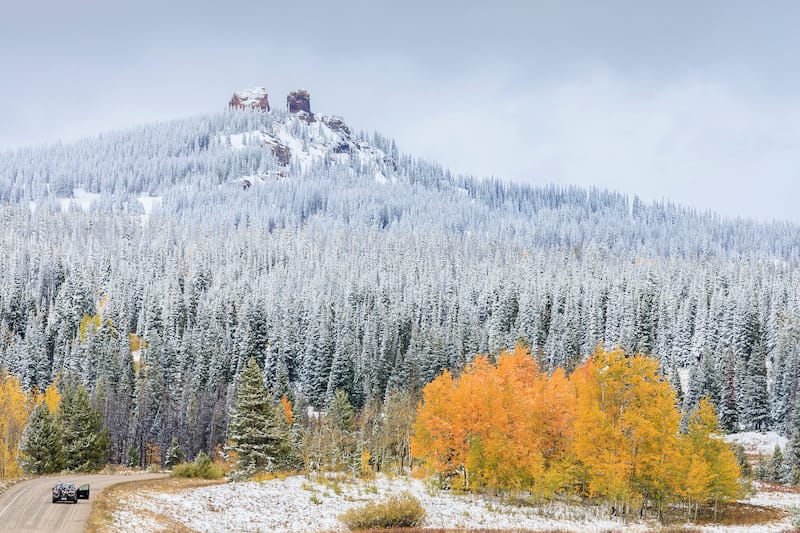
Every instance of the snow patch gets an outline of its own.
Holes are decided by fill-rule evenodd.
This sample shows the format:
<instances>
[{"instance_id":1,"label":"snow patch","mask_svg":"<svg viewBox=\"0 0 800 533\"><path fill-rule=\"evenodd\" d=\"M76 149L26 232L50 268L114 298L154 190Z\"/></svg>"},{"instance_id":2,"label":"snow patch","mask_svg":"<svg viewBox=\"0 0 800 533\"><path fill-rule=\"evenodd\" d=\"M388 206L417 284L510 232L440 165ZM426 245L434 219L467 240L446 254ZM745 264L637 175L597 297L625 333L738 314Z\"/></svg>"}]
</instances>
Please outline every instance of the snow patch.
<instances>
[{"instance_id":1,"label":"snow patch","mask_svg":"<svg viewBox=\"0 0 800 533\"><path fill-rule=\"evenodd\" d=\"M137 197L140 203L141 203L144 209L145 214L149 216L152 214L154 207L161 205L163 198L162 196L150 196L145 195Z\"/></svg>"},{"instance_id":2,"label":"snow patch","mask_svg":"<svg viewBox=\"0 0 800 533\"><path fill-rule=\"evenodd\" d=\"M144 492L128 501L127 514L115 513L114 524L126 525L125 520L131 520L132 531L154 531L135 519L130 519L131 514L153 511L201 532L242 531L302 532L321 531L347 531L337 516L349 509L385 499L390 495L408 491L418 498L427 511L424 526L430 528L486 528L540 530L605 531L645 531L656 525L649 522L630 524L608 518L606 508L583 505L550 504L541 508L508 505L488 498L432 491L423 481L404 478L380 478L368 483L359 481L334 485L300 476L262 482L231 483L198 488L175 493Z\"/></svg>"},{"instance_id":3,"label":"snow patch","mask_svg":"<svg viewBox=\"0 0 800 533\"><path fill-rule=\"evenodd\" d=\"M765 432L743 432L730 434L723 437L726 442L741 444L744 448L746 453L750 455L760 455L771 456L777 444L784 451L789 439L773 431Z\"/></svg>"},{"instance_id":4,"label":"snow patch","mask_svg":"<svg viewBox=\"0 0 800 533\"><path fill-rule=\"evenodd\" d=\"M73 196L70 198L60 198L59 201L62 211L66 211L73 205L78 207L84 211L88 211L92 204L94 202L99 200L101 195L98 193L93 193L77 187L73 192Z\"/></svg>"}]
</instances>

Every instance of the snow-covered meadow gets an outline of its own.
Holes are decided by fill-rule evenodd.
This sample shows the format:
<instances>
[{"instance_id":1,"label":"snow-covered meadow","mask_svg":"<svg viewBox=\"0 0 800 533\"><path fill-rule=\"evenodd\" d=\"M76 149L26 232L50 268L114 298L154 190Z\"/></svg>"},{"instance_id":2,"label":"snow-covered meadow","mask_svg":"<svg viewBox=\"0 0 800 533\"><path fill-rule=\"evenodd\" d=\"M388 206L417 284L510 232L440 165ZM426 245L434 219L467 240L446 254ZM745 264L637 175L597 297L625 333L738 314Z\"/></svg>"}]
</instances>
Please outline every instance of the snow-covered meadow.
<instances>
[{"instance_id":1,"label":"snow-covered meadow","mask_svg":"<svg viewBox=\"0 0 800 533\"><path fill-rule=\"evenodd\" d=\"M125 506L114 513L111 531L158 531L164 528L152 515L160 515L200 532L240 531L245 532L313 532L346 531L345 527L336 517L344 511L406 491L418 498L427 512L424 528L486 528L510 530L606 531L646 531L661 528L654 520L635 521L611 518L607 514L607 508L584 505L551 504L540 507L516 506L477 496L453 494L434 490L424 481L399 477L391 478L381 477L369 482L357 481L353 482L293 476L261 482L242 482L208 486L176 492L143 491L130 494L121 503ZM774 507L791 512L800 508L800 493L783 491L767 485L757 485L758 492L743 503ZM787 531L792 529L794 518L791 514L782 520L755 526L690 526L693 530L715 532Z\"/></svg>"}]
</instances>

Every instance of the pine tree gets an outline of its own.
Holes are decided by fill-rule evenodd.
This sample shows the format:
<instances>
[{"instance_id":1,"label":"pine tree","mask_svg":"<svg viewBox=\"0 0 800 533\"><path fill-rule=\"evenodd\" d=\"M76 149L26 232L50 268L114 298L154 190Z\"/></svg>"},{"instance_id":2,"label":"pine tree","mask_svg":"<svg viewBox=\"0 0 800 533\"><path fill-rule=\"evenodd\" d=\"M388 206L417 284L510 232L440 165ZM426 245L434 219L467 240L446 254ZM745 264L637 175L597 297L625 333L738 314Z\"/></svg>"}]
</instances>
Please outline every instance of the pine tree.
<instances>
[{"instance_id":1,"label":"pine tree","mask_svg":"<svg viewBox=\"0 0 800 533\"><path fill-rule=\"evenodd\" d=\"M46 402L42 402L34 408L28 420L27 426L23 434L20 446L21 452L21 465L27 474L41 474L52 473L60 471L63 463L62 454L62 437L60 427L52 414Z\"/></svg>"},{"instance_id":2,"label":"pine tree","mask_svg":"<svg viewBox=\"0 0 800 533\"><path fill-rule=\"evenodd\" d=\"M736 382L734 356L732 351L728 350L725 359L723 371L721 391L721 400L719 406L719 419L721 428L728 432L733 432L737 430L738 426L738 413L736 401Z\"/></svg>"},{"instance_id":3,"label":"pine tree","mask_svg":"<svg viewBox=\"0 0 800 533\"><path fill-rule=\"evenodd\" d=\"M752 354L747 365L747 374L744 381L742 396L741 416L746 428L764 431L770 426L770 413L767 388L766 356L761 337L759 337L754 344Z\"/></svg>"},{"instance_id":4,"label":"pine tree","mask_svg":"<svg viewBox=\"0 0 800 533\"><path fill-rule=\"evenodd\" d=\"M785 482L784 475L784 457L780 446L776 444L771 458L769 464L768 479L773 482L781 484Z\"/></svg>"},{"instance_id":5,"label":"pine tree","mask_svg":"<svg viewBox=\"0 0 800 533\"><path fill-rule=\"evenodd\" d=\"M230 449L237 454L238 460L235 468L240 474L245 475L261 470L271 470L282 467L282 460L286 455L288 444L287 436L281 430L279 416L272 404L270 395L264 384L260 369L255 359L250 358L240 376L234 411L231 415L228 437L230 442Z\"/></svg>"},{"instance_id":6,"label":"pine tree","mask_svg":"<svg viewBox=\"0 0 800 533\"><path fill-rule=\"evenodd\" d=\"M168 448L165 460L165 464L167 468L171 468L185 461L185 457L183 451L178 441L177 437L173 437L169 448Z\"/></svg>"},{"instance_id":7,"label":"pine tree","mask_svg":"<svg viewBox=\"0 0 800 533\"><path fill-rule=\"evenodd\" d=\"M67 385L63 393L58 413L58 419L62 427L63 441L63 455L64 465L67 469L75 471L95 471L99 469L107 462L109 450L109 442L108 430L104 427L102 416L92 405L88 393L83 385Z\"/></svg>"}]
</instances>

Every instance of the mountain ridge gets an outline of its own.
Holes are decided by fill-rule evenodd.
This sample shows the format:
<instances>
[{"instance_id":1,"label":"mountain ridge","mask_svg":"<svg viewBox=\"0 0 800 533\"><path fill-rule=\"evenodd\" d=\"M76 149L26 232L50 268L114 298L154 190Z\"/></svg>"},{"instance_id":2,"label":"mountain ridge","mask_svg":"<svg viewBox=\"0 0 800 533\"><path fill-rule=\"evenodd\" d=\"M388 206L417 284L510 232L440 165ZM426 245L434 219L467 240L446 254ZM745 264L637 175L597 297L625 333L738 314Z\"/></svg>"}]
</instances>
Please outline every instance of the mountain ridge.
<instances>
[{"instance_id":1,"label":"mountain ridge","mask_svg":"<svg viewBox=\"0 0 800 533\"><path fill-rule=\"evenodd\" d=\"M792 430L800 374L800 235L793 224L732 220L663 202L648 203L601 189L530 185L452 175L441 166L400 153L393 141L378 134L353 133L339 118L273 108L236 110L144 126L80 141L0 153L0 216L7 230L0 235L0 364L30 388L47 386L59 373L71 375L108 398L107 424L119 458L129 444L152 441L166 448L176 435L192 454L224 444L229 405L243 364L255 357L275 399L286 393L301 404L323 409L338 388L346 391L356 407L400 389L417 390L445 368L456 373L479 353L495 354L519 341L527 343L542 369L575 368L599 343L658 356L665 378L682 391L684 408L692 408L702 396L737 398L724 414L726 428ZM272 147L279 142L289 149L283 162ZM88 322L100 327L80 330Z\"/></svg>"}]
</instances>

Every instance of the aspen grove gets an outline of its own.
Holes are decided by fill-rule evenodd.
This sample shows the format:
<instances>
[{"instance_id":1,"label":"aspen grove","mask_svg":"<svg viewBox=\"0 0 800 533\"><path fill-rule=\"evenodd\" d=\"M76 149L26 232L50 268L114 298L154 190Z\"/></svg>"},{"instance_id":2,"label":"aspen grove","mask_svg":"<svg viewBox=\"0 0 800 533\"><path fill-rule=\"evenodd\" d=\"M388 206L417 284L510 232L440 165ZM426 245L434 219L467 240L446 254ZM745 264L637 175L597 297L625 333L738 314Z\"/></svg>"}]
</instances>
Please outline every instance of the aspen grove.
<instances>
[{"instance_id":1,"label":"aspen grove","mask_svg":"<svg viewBox=\"0 0 800 533\"><path fill-rule=\"evenodd\" d=\"M704 398L688 415L688 431L679 432L681 414L674 389L659 372L657 359L640 355L627 356L621 349L607 351L599 348L567 378L560 368L551 373L541 372L527 349L519 345L511 352L501 352L493 365L486 356L478 356L456 379L446 370L424 388L411 442L411 453L446 486L465 490L526 491L543 500L559 494L576 494L611 501L613 510L637 507L642 512L647 506L661 513L667 503L684 502L690 511L701 505L729 501L741 495L739 464L728 444L718 438L718 421L712 405Z\"/></svg>"}]
</instances>

